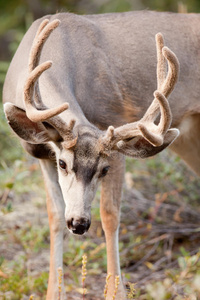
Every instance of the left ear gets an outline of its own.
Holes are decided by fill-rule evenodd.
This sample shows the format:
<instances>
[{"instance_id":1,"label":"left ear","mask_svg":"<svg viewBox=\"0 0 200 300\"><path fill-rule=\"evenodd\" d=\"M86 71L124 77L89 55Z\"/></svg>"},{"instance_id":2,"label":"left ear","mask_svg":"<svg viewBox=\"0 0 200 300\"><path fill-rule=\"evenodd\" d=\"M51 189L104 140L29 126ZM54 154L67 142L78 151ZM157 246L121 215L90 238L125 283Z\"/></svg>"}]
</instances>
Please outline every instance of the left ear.
<instances>
[{"instance_id":1,"label":"left ear","mask_svg":"<svg viewBox=\"0 0 200 300\"><path fill-rule=\"evenodd\" d=\"M46 143L50 141L54 141L55 142L59 140L61 140L61 138L59 134L55 128L54 128L46 122L45 123L39 122L34 122L32 121L27 117L26 112L22 109L16 106L11 103L5 103L4 106L4 110L8 123L15 133L22 139L29 143L34 144L41 144Z\"/></svg>"},{"instance_id":2,"label":"left ear","mask_svg":"<svg viewBox=\"0 0 200 300\"><path fill-rule=\"evenodd\" d=\"M179 134L179 130L177 129L169 129L166 134L164 139L164 143L160 146L156 147L154 146L141 136L138 136L126 142L127 141L121 141L117 143L117 151L127 156L133 157L136 158L146 158L155 155L163 150L168 146L177 138Z\"/></svg>"}]
</instances>

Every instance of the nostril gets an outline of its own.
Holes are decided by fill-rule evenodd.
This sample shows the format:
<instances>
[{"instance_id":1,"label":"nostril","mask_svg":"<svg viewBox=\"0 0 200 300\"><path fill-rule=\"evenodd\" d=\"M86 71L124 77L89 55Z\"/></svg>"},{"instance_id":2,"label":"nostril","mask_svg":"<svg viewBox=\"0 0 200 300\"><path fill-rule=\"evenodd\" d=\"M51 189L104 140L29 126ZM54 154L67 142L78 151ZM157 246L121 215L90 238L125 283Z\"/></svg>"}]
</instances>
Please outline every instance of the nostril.
<instances>
[{"instance_id":1,"label":"nostril","mask_svg":"<svg viewBox=\"0 0 200 300\"><path fill-rule=\"evenodd\" d=\"M67 221L67 225L68 229L72 229L73 225L73 221L74 219L73 218Z\"/></svg>"},{"instance_id":2,"label":"nostril","mask_svg":"<svg viewBox=\"0 0 200 300\"><path fill-rule=\"evenodd\" d=\"M71 218L73 219L67 221L67 225L70 230L75 234L77 234L81 235L88 231L88 230L90 226L90 221L86 219L83 218L79 219L75 219Z\"/></svg>"},{"instance_id":3,"label":"nostril","mask_svg":"<svg viewBox=\"0 0 200 300\"><path fill-rule=\"evenodd\" d=\"M85 224L76 224L76 226L74 226L72 230L73 232L73 233L82 235L82 234L86 232L86 229Z\"/></svg>"}]
</instances>

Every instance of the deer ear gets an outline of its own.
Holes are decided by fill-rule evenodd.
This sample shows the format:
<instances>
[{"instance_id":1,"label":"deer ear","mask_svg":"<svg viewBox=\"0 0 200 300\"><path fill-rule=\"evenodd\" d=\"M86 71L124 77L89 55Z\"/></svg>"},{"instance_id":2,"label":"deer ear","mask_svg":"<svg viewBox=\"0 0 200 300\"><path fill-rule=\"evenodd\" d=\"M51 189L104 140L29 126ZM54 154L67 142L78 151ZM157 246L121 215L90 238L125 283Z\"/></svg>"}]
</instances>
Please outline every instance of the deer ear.
<instances>
[{"instance_id":1,"label":"deer ear","mask_svg":"<svg viewBox=\"0 0 200 300\"><path fill-rule=\"evenodd\" d=\"M155 155L163 150L168 146L177 138L179 134L179 130L177 129L169 129L166 134L164 139L164 143L160 146L156 147L149 143L146 139L141 136L137 136L137 137L130 140L131 141L124 142L126 141L121 141L117 143L118 152L119 152L127 156L128 156L136 158L146 158Z\"/></svg>"},{"instance_id":2,"label":"deer ear","mask_svg":"<svg viewBox=\"0 0 200 300\"><path fill-rule=\"evenodd\" d=\"M11 103L5 103L4 106L4 110L8 123L15 133L22 139L30 143L35 144L39 144L46 143L50 141L56 141L60 139L62 139L61 138L56 129L55 129L47 123L37 122L38 123L33 122L27 117L26 112L22 109L16 106Z\"/></svg>"}]
</instances>

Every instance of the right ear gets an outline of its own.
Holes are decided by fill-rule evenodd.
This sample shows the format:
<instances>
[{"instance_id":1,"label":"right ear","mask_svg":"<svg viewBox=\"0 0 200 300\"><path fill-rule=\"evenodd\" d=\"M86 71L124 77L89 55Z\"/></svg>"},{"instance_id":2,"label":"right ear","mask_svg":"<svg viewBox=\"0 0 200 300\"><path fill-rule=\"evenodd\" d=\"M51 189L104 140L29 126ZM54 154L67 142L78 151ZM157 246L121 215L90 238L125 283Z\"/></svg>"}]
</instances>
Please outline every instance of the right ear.
<instances>
[{"instance_id":1,"label":"right ear","mask_svg":"<svg viewBox=\"0 0 200 300\"><path fill-rule=\"evenodd\" d=\"M8 123L15 133L22 139L32 144L39 144L46 143L50 141L57 141L61 138L59 134L56 129L51 126L47 123L47 127L41 122L36 122L38 123L33 122L27 117L26 112L22 109L16 106L11 103L5 103L4 106L4 110Z\"/></svg>"}]
</instances>

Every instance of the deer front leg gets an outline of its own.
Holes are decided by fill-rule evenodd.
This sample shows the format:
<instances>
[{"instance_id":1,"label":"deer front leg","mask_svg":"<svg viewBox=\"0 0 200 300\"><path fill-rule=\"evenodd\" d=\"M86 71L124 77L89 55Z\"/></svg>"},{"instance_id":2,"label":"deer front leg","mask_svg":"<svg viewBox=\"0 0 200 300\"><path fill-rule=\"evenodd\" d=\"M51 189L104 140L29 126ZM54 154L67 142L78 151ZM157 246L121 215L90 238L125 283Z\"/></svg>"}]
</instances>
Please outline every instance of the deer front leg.
<instances>
[{"instance_id":1,"label":"deer front leg","mask_svg":"<svg viewBox=\"0 0 200 300\"><path fill-rule=\"evenodd\" d=\"M46 300L56 300L54 299L65 300L64 291L64 284L62 279L61 291L59 291L59 276L58 269L63 267L63 231L65 227L64 210L64 203L60 187L58 183L58 179L56 167L54 162L50 160L40 160L40 164L42 171L44 179L47 198L47 207L48 215L50 230L50 267L48 285L47 295Z\"/></svg>"},{"instance_id":2,"label":"deer front leg","mask_svg":"<svg viewBox=\"0 0 200 300\"><path fill-rule=\"evenodd\" d=\"M122 300L126 298L124 289L123 287L120 269L119 253L118 246L118 233L120 217L120 203L122 194L122 190L124 174L124 159L121 155L117 155L114 159L112 158L110 162L110 169L108 175L103 179L102 183L101 200L100 209L102 225L105 234L107 250L107 274L111 273L112 275L109 280L109 284L108 288L107 297L108 300L113 299L113 296L115 288L115 276L120 276L120 285L119 285L116 299Z\"/></svg>"}]
</instances>

